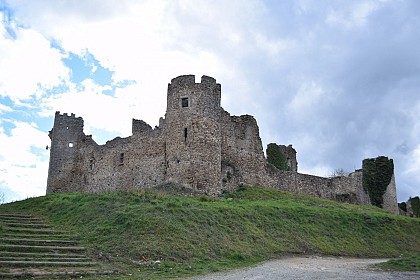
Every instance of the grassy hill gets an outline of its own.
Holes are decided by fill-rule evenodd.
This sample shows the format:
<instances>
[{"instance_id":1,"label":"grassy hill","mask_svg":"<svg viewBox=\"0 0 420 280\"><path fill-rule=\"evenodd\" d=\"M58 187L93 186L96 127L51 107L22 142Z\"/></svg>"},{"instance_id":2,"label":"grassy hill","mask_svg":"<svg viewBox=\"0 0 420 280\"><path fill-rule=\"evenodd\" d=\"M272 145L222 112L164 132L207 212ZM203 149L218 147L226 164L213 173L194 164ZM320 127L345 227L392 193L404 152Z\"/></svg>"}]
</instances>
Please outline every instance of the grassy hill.
<instances>
[{"instance_id":1,"label":"grassy hill","mask_svg":"<svg viewBox=\"0 0 420 280\"><path fill-rule=\"evenodd\" d=\"M0 212L19 212L36 215L47 220L57 227L71 231L80 237L80 242L88 248L89 255L96 259L111 264L125 272L119 279L159 279L204 273L248 265L289 254L320 254L329 255L375 257L418 256L420 251L420 220L390 214L376 207L347 204L305 196L300 196L271 189L263 189L251 187L241 187L238 191L226 193L216 198L204 196L193 197L173 195L150 191L135 191L98 194L75 193L69 194L54 194L4 205L0 205Z\"/></svg>"}]
</instances>

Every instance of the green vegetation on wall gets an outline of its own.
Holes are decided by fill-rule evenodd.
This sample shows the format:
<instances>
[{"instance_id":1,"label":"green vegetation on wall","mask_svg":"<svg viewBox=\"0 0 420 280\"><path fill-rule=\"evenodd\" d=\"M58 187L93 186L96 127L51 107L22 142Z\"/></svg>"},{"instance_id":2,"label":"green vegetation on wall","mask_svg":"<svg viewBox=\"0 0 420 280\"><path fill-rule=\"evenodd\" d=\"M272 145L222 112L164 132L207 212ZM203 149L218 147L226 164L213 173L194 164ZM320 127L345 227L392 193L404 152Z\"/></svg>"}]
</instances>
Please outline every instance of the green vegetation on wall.
<instances>
[{"instance_id":1,"label":"green vegetation on wall","mask_svg":"<svg viewBox=\"0 0 420 280\"><path fill-rule=\"evenodd\" d=\"M267 161L272 164L277 168L280 170L288 171L287 160L287 159L281 151L277 144L273 143L269 143L266 150L267 157Z\"/></svg>"},{"instance_id":2,"label":"green vegetation on wall","mask_svg":"<svg viewBox=\"0 0 420 280\"><path fill-rule=\"evenodd\" d=\"M399 209L404 210L402 211L407 212L407 206L406 202L400 202L402 203L398 203L398 205Z\"/></svg>"},{"instance_id":3,"label":"green vegetation on wall","mask_svg":"<svg viewBox=\"0 0 420 280\"><path fill-rule=\"evenodd\" d=\"M417 195L416 197L410 199L411 205L413 212L413 213L416 217L420 217L420 199Z\"/></svg>"},{"instance_id":4,"label":"green vegetation on wall","mask_svg":"<svg viewBox=\"0 0 420 280\"><path fill-rule=\"evenodd\" d=\"M363 186L364 190L368 192L372 205L382 208L383 204L383 196L392 178L394 169L393 160L384 156L380 156L374 159L367 159L363 160L363 165L362 169L363 173Z\"/></svg>"}]
</instances>

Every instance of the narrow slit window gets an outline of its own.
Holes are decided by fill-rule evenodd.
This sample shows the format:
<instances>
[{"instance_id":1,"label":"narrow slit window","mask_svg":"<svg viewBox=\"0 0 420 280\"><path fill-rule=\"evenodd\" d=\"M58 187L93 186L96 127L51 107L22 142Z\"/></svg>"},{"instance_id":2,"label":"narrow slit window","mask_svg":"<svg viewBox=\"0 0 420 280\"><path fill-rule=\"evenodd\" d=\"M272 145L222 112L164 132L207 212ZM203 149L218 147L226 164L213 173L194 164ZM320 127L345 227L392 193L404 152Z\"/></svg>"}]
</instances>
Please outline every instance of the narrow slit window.
<instances>
[{"instance_id":1,"label":"narrow slit window","mask_svg":"<svg viewBox=\"0 0 420 280\"><path fill-rule=\"evenodd\" d=\"M119 162L121 164L125 163L124 162L124 153L120 153Z\"/></svg>"},{"instance_id":2,"label":"narrow slit window","mask_svg":"<svg viewBox=\"0 0 420 280\"><path fill-rule=\"evenodd\" d=\"M189 107L189 102L188 97L184 98L181 98L181 105L183 108L188 107Z\"/></svg>"},{"instance_id":3,"label":"narrow slit window","mask_svg":"<svg viewBox=\"0 0 420 280\"><path fill-rule=\"evenodd\" d=\"M186 128L184 128L184 140L186 143L188 134L188 129Z\"/></svg>"}]
</instances>

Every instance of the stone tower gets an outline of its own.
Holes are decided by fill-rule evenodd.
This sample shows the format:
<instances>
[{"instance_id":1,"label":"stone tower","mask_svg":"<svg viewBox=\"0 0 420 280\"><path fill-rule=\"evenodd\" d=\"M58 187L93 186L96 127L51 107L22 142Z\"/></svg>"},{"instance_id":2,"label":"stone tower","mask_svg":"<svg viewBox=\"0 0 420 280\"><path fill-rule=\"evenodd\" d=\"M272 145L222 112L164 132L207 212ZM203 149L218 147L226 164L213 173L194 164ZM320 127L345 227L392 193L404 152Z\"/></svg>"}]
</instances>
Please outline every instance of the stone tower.
<instances>
[{"instance_id":1,"label":"stone tower","mask_svg":"<svg viewBox=\"0 0 420 280\"><path fill-rule=\"evenodd\" d=\"M168 86L167 101L167 109L165 117L166 161L166 181L173 182L184 183L199 191L204 191L210 193L214 193L220 190L221 182L221 133L219 121L221 110L221 85L217 84L215 79L207 76L203 76L200 83L195 83L195 75L185 75L172 79Z\"/></svg>"},{"instance_id":2,"label":"stone tower","mask_svg":"<svg viewBox=\"0 0 420 280\"><path fill-rule=\"evenodd\" d=\"M47 186L47 193L56 192L68 192L80 190L82 183L82 177L76 165L78 154L78 149L85 137L83 130L83 121L82 117L76 118L74 114L69 115L65 114L61 115L60 112L56 112L53 129L48 133L51 140L50 157Z\"/></svg>"}]
</instances>

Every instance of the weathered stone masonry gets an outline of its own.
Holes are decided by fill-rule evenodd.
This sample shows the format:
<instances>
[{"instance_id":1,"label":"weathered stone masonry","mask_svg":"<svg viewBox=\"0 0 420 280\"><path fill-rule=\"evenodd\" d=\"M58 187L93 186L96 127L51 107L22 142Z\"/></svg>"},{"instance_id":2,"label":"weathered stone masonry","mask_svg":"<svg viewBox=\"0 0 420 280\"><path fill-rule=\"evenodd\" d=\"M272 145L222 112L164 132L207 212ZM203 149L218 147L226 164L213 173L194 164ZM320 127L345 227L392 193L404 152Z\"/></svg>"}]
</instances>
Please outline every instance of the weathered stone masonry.
<instances>
[{"instance_id":1,"label":"weathered stone masonry","mask_svg":"<svg viewBox=\"0 0 420 280\"><path fill-rule=\"evenodd\" d=\"M83 133L83 118L56 112L53 128L49 135L51 139L50 160L47 185L47 193L80 191L85 192L101 192L118 190L148 188L171 182L179 184L198 193L217 194L225 190L235 189L241 183L273 188L347 202L365 204L370 204L369 197L363 189L361 172L355 172L348 176L325 178L297 173L296 151L290 146L279 146L289 162L292 171L282 171L267 162L264 155L257 122L254 117L248 115L232 116L221 107L221 86L211 77L203 76L200 83L195 83L194 74L174 78L168 86L166 115L158 121L160 126L153 128L143 121L133 119L131 136L124 138L117 137L103 145L98 145L90 136ZM388 204L396 204L392 197L384 200ZM390 193L395 193L395 182L391 189Z\"/></svg>"}]
</instances>

